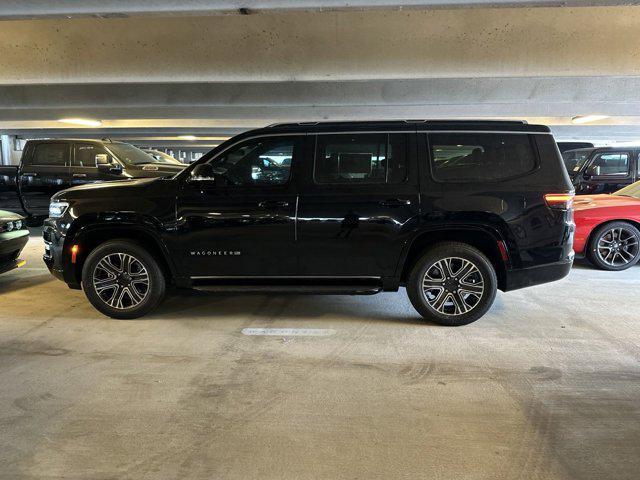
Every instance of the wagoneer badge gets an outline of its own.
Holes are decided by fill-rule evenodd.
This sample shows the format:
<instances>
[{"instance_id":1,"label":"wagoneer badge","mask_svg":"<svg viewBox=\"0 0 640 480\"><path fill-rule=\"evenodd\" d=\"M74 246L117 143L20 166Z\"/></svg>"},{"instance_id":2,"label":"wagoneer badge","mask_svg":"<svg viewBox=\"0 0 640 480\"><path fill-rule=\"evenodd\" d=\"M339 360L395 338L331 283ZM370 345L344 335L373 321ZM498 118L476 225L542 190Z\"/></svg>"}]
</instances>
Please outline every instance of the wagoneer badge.
<instances>
[{"instance_id":1,"label":"wagoneer badge","mask_svg":"<svg viewBox=\"0 0 640 480\"><path fill-rule=\"evenodd\" d=\"M237 251L215 250L196 250L191 252L190 250L189 255L193 257L208 256L240 256L242 251Z\"/></svg>"}]
</instances>

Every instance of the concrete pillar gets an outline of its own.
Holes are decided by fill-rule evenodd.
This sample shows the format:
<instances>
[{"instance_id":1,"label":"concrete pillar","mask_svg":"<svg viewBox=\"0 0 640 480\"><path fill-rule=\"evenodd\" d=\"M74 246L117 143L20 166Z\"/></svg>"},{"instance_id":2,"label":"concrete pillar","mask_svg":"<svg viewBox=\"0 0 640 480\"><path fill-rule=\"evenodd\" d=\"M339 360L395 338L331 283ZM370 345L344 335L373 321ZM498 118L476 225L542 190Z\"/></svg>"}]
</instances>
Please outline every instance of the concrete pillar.
<instances>
[{"instance_id":1,"label":"concrete pillar","mask_svg":"<svg viewBox=\"0 0 640 480\"><path fill-rule=\"evenodd\" d=\"M1 152L0 153L1 163L4 165L12 165L12 153L15 136L5 135L0 135Z\"/></svg>"}]
</instances>

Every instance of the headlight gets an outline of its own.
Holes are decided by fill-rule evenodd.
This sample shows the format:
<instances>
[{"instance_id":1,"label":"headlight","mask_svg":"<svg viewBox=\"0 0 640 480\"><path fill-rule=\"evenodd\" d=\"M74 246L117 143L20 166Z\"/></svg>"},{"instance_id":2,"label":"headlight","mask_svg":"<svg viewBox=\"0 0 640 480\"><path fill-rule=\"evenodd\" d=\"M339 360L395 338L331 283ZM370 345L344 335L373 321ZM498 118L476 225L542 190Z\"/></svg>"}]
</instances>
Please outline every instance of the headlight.
<instances>
[{"instance_id":1,"label":"headlight","mask_svg":"<svg viewBox=\"0 0 640 480\"><path fill-rule=\"evenodd\" d=\"M16 220L18 221L14 221L14 228L17 230L21 229L23 225L21 220Z\"/></svg>"},{"instance_id":2,"label":"headlight","mask_svg":"<svg viewBox=\"0 0 640 480\"><path fill-rule=\"evenodd\" d=\"M54 218L59 218L63 216L69 206L69 202L59 202L55 201L50 203L49 208L49 217Z\"/></svg>"}]
</instances>

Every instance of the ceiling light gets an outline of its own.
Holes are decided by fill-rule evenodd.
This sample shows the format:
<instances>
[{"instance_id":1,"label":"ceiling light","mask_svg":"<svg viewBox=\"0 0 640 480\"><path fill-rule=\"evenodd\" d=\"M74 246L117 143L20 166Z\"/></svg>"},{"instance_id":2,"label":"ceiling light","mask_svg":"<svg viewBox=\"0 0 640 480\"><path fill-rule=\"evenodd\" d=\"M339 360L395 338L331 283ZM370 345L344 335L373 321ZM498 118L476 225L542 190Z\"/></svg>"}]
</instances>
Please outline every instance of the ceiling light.
<instances>
[{"instance_id":1,"label":"ceiling light","mask_svg":"<svg viewBox=\"0 0 640 480\"><path fill-rule=\"evenodd\" d=\"M181 135L176 138L183 140L196 140L197 138L196 136L192 135Z\"/></svg>"},{"instance_id":2,"label":"ceiling light","mask_svg":"<svg viewBox=\"0 0 640 480\"><path fill-rule=\"evenodd\" d=\"M610 118L608 115L586 115L582 116L576 116L572 118L572 122L575 124L583 124L595 122L603 120Z\"/></svg>"},{"instance_id":3,"label":"ceiling light","mask_svg":"<svg viewBox=\"0 0 640 480\"><path fill-rule=\"evenodd\" d=\"M102 126L102 121L97 120L78 118L65 118L57 120L60 121L58 122L78 125L94 127Z\"/></svg>"}]
</instances>

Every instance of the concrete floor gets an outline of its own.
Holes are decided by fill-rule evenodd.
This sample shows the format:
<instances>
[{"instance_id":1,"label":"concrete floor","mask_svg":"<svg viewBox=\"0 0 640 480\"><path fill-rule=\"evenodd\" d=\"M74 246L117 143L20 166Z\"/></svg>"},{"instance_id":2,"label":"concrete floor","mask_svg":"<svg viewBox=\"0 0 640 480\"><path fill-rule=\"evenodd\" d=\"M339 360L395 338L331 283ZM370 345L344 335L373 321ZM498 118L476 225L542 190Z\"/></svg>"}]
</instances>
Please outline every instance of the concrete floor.
<instances>
[{"instance_id":1,"label":"concrete floor","mask_svg":"<svg viewBox=\"0 0 640 480\"><path fill-rule=\"evenodd\" d=\"M637 479L640 468L640 266L623 273L600 272L580 265L562 282L498 296L494 309L478 323L454 330L420 322L404 293L362 297L231 295L172 297L153 315L143 320L119 321L103 317L90 307L83 295L52 279L41 262L42 243L35 236L26 249L26 268L0 276L0 478L5 479L366 479ZM327 336L246 336L243 328L325 328Z\"/></svg>"}]
</instances>

